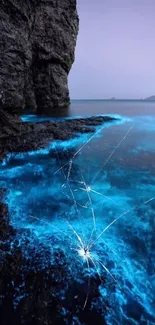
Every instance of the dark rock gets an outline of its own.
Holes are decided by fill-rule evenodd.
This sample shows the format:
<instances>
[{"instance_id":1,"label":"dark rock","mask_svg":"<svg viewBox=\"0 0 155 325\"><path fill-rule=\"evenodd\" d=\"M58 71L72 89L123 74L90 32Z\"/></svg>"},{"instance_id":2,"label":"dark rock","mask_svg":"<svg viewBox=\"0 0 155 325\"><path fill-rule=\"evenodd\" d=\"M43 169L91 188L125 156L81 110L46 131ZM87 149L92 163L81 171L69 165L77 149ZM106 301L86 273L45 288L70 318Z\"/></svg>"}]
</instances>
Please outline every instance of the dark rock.
<instances>
[{"instance_id":1,"label":"dark rock","mask_svg":"<svg viewBox=\"0 0 155 325\"><path fill-rule=\"evenodd\" d=\"M7 136L20 135L21 133L28 132L30 129L29 125L22 123L22 122L19 116L14 114L10 114L7 112L1 109L0 110L0 139Z\"/></svg>"},{"instance_id":2,"label":"dark rock","mask_svg":"<svg viewBox=\"0 0 155 325\"><path fill-rule=\"evenodd\" d=\"M37 109L39 113L43 113L48 109L64 107L69 104L68 75L74 60L74 53L78 29L78 18L76 8L76 0L64 0L60 1L54 0L1 0L0 5L0 91L0 105L4 108L10 111L20 111L25 108Z\"/></svg>"},{"instance_id":3,"label":"dark rock","mask_svg":"<svg viewBox=\"0 0 155 325\"><path fill-rule=\"evenodd\" d=\"M17 152L22 152L33 151L37 149L44 148L50 141L58 139L65 140L78 136L78 133L87 133L95 131L95 126L101 125L108 122L111 122L116 119L108 116L97 116L86 118L73 119L56 122L55 121L36 123L25 123L16 115L10 114L4 110L0 110L0 162L8 153Z\"/></svg>"}]
</instances>

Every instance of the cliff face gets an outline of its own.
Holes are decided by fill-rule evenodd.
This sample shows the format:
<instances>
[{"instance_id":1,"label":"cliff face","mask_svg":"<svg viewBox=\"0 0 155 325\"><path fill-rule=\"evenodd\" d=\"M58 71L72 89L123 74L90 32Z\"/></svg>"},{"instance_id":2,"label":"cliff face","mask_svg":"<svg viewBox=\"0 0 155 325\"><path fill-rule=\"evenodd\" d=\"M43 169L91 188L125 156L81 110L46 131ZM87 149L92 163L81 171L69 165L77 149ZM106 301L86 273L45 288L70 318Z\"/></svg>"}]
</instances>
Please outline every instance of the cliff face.
<instances>
[{"instance_id":1,"label":"cliff face","mask_svg":"<svg viewBox=\"0 0 155 325\"><path fill-rule=\"evenodd\" d=\"M16 112L26 108L37 109L38 113L42 113L55 107L59 108L65 106L69 103L68 78L68 74L74 60L74 54L78 29L78 18L76 8L76 0L1 0L0 5L0 96L1 108Z\"/></svg>"}]
</instances>

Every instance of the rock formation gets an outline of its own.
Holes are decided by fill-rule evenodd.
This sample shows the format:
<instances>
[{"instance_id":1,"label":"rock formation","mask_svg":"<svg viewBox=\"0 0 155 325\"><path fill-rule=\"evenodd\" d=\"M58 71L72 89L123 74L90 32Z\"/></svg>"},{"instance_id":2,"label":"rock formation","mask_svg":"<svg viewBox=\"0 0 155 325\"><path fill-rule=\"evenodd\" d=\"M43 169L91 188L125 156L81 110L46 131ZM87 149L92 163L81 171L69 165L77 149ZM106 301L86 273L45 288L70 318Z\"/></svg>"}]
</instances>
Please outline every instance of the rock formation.
<instances>
[{"instance_id":1,"label":"rock formation","mask_svg":"<svg viewBox=\"0 0 155 325\"><path fill-rule=\"evenodd\" d=\"M74 59L74 53L78 29L78 18L76 8L76 0L1 0L0 5L0 94L1 108L6 109L11 112L19 112L25 108L37 109L38 113L45 113L47 109L58 108L63 107L69 104L69 95L67 78Z\"/></svg>"},{"instance_id":2,"label":"rock formation","mask_svg":"<svg viewBox=\"0 0 155 325\"><path fill-rule=\"evenodd\" d=\"M5 137L10 136L19 136L25 132L27 133L29 129L29 125L22 122L19 116L15 115L16 114L11 114L5 111L0 109L0 144Z\"/></svg>"},{"instance_id":3,"label":"rock formation","mask_svg":"<svg viewBox=\"0 0 155 325\"><path fill-rule=\"evenodd\" d=\"M61 121L49 121L37 123L27 122L29 123L23 123L20 117L14 114L11 114L0 109L0 163L8 153L17 152L24 152L31 151L45 147L53 140L66 140L77 136L77 133L87 133L95 131L95 127L109 122L112 122L116 119L111 117L105 116L96 116L92 117L75 119L71 120L72 119Z\"/></svg>"}]
</instances>

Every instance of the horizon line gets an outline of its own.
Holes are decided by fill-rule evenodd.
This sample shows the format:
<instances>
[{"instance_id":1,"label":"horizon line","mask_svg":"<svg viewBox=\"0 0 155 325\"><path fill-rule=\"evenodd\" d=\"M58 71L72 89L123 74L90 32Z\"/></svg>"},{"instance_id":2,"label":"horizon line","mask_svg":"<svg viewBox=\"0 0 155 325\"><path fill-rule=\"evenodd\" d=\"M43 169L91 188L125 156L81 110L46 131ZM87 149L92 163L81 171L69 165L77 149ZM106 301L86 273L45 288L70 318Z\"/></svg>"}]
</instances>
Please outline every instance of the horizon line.
<instances>
[{"instance_id":1,"label":"horizon line","mask_svg":"<svg viewBox=\"0 0 155 325\"><path fill-rule=\"evenodd\" d=\"M126 98L122 99L124 98L117 98L111 99L113 98L109 99L111 98L93 98L95 99L87 98L81 98L75 99L77 98L71 98L71 101L83 101L81 100L86 101L148 101L146 100L151 101L155 101L155 99L143 98L136 99L134 98L130 99Z\"/></svg>"}]
</instances>

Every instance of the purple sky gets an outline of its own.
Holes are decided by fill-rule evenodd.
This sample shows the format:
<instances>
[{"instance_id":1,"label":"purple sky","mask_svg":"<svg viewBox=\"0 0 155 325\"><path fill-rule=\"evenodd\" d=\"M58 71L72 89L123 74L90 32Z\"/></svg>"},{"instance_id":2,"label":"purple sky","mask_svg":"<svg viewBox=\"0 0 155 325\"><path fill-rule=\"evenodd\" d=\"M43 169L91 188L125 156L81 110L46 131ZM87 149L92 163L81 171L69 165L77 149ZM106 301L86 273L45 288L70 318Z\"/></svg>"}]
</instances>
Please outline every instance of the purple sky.
<instances>
[{"instance_id":1,"label":"purple sky","mask_svg":"<svg viewBox=\"0 0 155 325\"><path fill-rule=\"evenodd\" d=\"M79 99L88 98L93 99L110 98L113 96L117 98L143 98L155 94L155 0L77 0L78 6L78 10L80 21L80 28L76 50L76 59L69 76L69 80L70 94L72 99Z\"/></svg>"}]
</instances>

